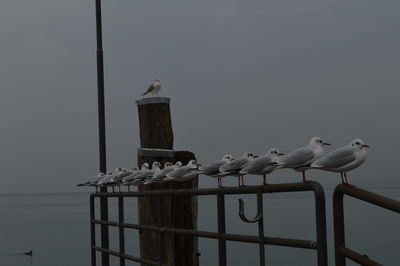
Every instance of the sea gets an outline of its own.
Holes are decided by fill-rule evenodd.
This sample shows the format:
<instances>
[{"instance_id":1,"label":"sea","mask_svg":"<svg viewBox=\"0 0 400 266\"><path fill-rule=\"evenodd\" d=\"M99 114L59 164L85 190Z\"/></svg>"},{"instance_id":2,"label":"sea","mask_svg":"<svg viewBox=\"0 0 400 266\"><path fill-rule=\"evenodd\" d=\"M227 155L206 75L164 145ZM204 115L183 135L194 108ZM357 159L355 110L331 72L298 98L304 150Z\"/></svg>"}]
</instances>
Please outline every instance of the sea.
<instances>
[{"instance_id":1,"label":"sea","mask_svg":"<svg viewBox=\"0 0 400 266\"><path fill-rule=\"evenodd\" d=\"M23 266L27 265L42 266L79 266L90 265L89 193L79 193L4 194L0 196L0 266ZM346 245L351 248L385 265L400 266L400 215L352 198L345 197L345 211ZM264 197L264 218L265 236L282 237L312 240L316 240L315 219L315 207L312 192L297 192L293 193L267 194ZM226 196L226 229L228 233L257 235L257 224L247 224L240 220L238 214L238 197L245 201L246 216L253 217L256 213L256 200L254 195L245 195L241 196ZM317 265L316 251L312 250L273 246L266 246L266 265L273 266L295 265L302 266ZM227 242L227 250L228 266L243 266L259 265L258 246L254 244ZM215 196L199 196L198 229L217 232L216 200ZM218 265L218 241L211 239L199 239L200 265ZM327 189L326 200L329 265L334 265L333 230L332 221L332 190ZM126 253L139 257L138 238L138 231L126 229ZM125 203L125 214L127 222L137 223L137 199L127 199ZM400 201L400 189L374 189L371 191ZM110 248L118 250L118 232L116 228L110 228ZM110 220L117 221L117 200L110 200L109 204ZM111 265L119 265L119 259L111 256L110 261ZM32 249L33 256L22 255ZM128 261L126 265L140 265ZM349 260L347 265L357 265Z\"/></svg>"}]
</instances>

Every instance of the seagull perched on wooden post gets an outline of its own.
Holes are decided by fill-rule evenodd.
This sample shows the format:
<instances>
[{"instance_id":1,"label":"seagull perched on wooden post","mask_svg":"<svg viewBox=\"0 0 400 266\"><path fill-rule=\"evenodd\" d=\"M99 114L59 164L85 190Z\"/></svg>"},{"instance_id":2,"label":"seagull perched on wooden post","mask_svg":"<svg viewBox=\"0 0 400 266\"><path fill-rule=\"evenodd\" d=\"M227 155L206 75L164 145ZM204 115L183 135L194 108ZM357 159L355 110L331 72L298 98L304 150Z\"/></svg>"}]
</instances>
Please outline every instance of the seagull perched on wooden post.
<instances>
[{"instance_id":1,"label":"seagull perched on wooden post","mask_svg":"<svg viewBox=\"0 0 400 266\"><path fill-rule=\"evenodd\" d=\"M157 78L156 77L154 81L142 95L143 96L148 95L146 94L151 94L152 96L157 95L158 95L158 94L161 89L161 84L159 79Z\"/></svg>"}]
</instances>

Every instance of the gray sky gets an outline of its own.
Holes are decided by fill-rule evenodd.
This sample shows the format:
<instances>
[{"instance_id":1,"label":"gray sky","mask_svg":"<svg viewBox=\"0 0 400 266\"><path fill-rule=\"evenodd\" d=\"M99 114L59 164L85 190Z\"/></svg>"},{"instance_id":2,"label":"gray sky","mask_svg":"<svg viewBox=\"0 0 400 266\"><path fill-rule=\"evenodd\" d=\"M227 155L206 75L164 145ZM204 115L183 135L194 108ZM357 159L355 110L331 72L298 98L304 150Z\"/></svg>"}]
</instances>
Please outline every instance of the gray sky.
<instances>
[{"instance_id":1,"label":"gray sky","mask_svg":"<svg viewBox=\"0 0 400 266\"><path fill-rule=\"evenodd\" d=\"M109 168L134 166L139 143L137 111L134 101L155 77L159 77L163 85L162 96L170 97L175 137L175 148L192 150L202 164L218 159L227 152L237 156L248 150L263 154L272 146L286 152L304 145L314 136L320 136L337 147L347 144L355 137L361 138L371 146L367 162L359 169L349 174L350 181L363 187L400 187L397 171L400 128L398 122L399 106L400 32L399 1L325 1L309 0L237 1L233 0L171 1L130 0L126 1L103 1L108 164ZM0 158L1 164L0 193L26 192L81 191L73 186L98 172L98 152L94 1L84 0L3 0L0 4L0 133ZM320 181L325 187L332 187L341 180L338 174L310 171L309 178ZM299 174L285 169L271 174L271 182L299 181ZM201 186L216 186L216 181L203 176ZM248 177L245 182L252 184L260 183L261 179ZM226 183L237 184L232 177Z\"/></svg>"}]
</instances>

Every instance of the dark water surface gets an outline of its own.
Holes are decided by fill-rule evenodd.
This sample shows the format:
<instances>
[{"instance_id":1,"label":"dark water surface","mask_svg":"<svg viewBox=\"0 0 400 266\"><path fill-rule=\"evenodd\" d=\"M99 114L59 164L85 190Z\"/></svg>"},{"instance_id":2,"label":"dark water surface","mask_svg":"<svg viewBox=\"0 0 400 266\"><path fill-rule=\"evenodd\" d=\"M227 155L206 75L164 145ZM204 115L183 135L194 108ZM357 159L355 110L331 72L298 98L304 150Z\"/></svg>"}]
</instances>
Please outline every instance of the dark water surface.
<instances>
[{"instance_id":1,"label":"dark water surface","mask_svg":"<svg viewBox=\"0 0 400 266\"><path fill-rule=\"evenodd\" d=\"M71 193L69 194L13 194L0 196L0 266L22 266L26 265L45 266L90 265L89 204L89 193ZM399 228L400 216L390 212L353 199L345 198L346 231L347 245L386 265L400 266L400 232ZM313 197L311 193L301 193L265 195L264 205L265 209L265 235L294 238L316 239ZM269 246L266 249L267 265L297 265L302 266L316 265L316 251ZM227 243L228 265L258 265L258 246L253 244ZM228 196L226 200L227 226L227 233L257 234L257 224L244 224L238 217L237 196ZM199 230L217 231L215 197L199 197ZM216 240L200 239L201 265L218 265L218 249ZM328 190L326 196L329 255L329 264L333 266L332 191ZM126 230L126 249L130 255L139 255L137 243L138 235L136 231ZM136 222L136 199L128 199L125 205L127 222ZM254 215L256 202L254 196L244 196L248 217ZM400 189L382 189L373 191L400 200ZM118 231L114 228L110 228L111 248L118 250L117 239ZM110 210L110 218L117 221L116 201L111 199ZM17 254L32 250L34 254L32 258ZM118 265L118 259L111 257L111 265ZM129 261L126 265L139 265Z\"/></svg>"}]
</instances>

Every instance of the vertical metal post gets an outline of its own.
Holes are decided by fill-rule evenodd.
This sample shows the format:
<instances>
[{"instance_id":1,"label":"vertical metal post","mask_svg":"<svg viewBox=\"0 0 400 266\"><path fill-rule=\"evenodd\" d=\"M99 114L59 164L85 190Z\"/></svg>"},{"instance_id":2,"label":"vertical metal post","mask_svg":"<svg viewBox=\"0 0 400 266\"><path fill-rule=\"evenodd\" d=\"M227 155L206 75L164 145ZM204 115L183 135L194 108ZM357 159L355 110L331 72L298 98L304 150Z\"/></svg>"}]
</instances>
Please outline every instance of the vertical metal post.
<instances>
[{"instance_id":1,"label":"vertical metal post","mask_svg":"<svg viewBox=\"0 0 400 266\"><path fill-rule=\"evenodd\" d=\"M122 197L118 197L118 207L119 223L120 225L124 223L124 198ZM119 226L119 250L120 254L125 254L125 245L124 232L124 228L121 226ZM120 266L125 266L125 258L121 256L120 259Z\"/></svg>"},{"instance_id":2,"label":"vertical metal post","mask_svg":"<svg viewBox=\"0 0 400 266\"><path fill-rule=\"evenodd\" d=\"M104 88L104 70L103 61L102 38L102 29L101 6L101 0L96 0L96 27L97 49L97 74L98 96L98 114L99 136L99 152L100 168L100 172L106 173L107 169L106 162L106 148L105 125L105 111ZM108 249L109 245L109 240L108 227L105 225L101 225L101 247L107 249ZM100 202L101 220L108 220L108 201L106 197L101 197ZM102 266L109 266L109 254L102 252ZM106 192L107 188L105 187L100 189L100 192Z\"/></svg>"},{"instance_id":3,"label":"vertical metal post","mask_svg":"<svg viewBox=\"0 0 400 266\"><path fill-rule=\"evenodd\" d=\"M263 212L263 192L261 191L260 190L257 194L257 213L260 213L261 215L258 221L259 239L259 250L260 266L264 266L266 265L265 258L264 236L264 231Z\"/></svg>"},{"instance_id":4,"label":"vertical metal post","mask_svg":"<svg viewBox=\"0 0 400 266\"><path fill-rule=\"evenodd\" d=\"M217 207L218 227L218 233L221 234L225 233L225 204L224 194L217 194ZM218 241L219 257L219 266L225 266L227 265L226 258L226 240L219 239Z\"/></svg>"},{"instance_id":5,"label":"vertical metal post","mask_svg":"<svg viewBox=\"0 0 400 266\"><path fill-rule=\"evenodd\" d=\"M95 213L94 198L92 195L90 198L90 223L91 241L91 245L90 249L91 255L91 266L96 266L96 252L94 248L96 244L95 231L95 225L93 222L93 221L95 218Z\"/></svg>"},{"instance_id":6,"label":"vertical metal post","mask_svg":"<svg viewBox=\"0 0 400 266\"><path fill-rule=\"evenodd\" d=\"M343 193L337 188L336 188L333 195L333 204L334 234L335 254L335 258L336 266L346 266L346 260L345 256L340 253L339 250L340 248L345 246L345 233L344 218L343 197Z\"/></svg>"},{"instance_id":7,"label":"vertical metal post","mask_svg":"<svg viewBox=\"0 0 400 266\"><path fill-rule=\"evenodd\" d=\"M312 186L314 193L315 199L316 221L317 246L317 252L318 266L324 266L328 265L327 250L327 240L326 223L326 219L325 198L324 191L321 185L316 182L312 182Z\"/></svg>"}]
</instances>

